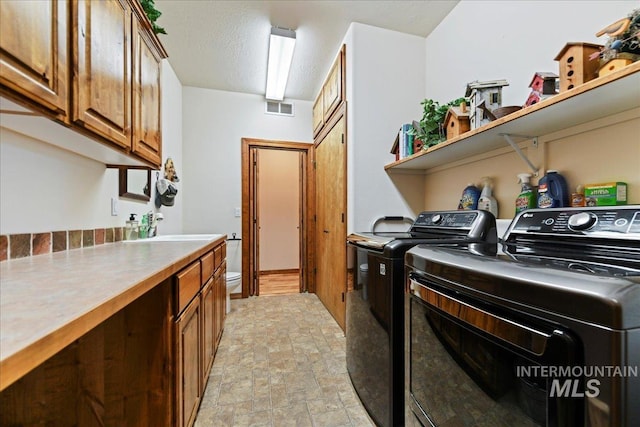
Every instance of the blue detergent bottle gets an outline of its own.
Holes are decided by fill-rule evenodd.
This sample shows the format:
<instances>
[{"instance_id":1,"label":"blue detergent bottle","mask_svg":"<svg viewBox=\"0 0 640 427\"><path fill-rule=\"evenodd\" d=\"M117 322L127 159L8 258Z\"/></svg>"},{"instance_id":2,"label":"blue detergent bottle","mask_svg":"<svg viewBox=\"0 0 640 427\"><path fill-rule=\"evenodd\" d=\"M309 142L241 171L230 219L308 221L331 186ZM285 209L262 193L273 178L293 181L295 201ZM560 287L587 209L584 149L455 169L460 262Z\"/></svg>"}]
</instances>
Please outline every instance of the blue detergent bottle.
<instances>
[{"instance_id":1,"label":"blue detergent bottle","mask_svg":"<svg viewBox=\"0 0 640 427\"><path fill-rule=\"evenodd\" d=\"M470 182L464 190L458 206L458 210L476 210L478 207L478 201L482 192L473 184Z\"/></svg>"},{"instance_id":2,"label":"blue detergent bottle","mask_svg":"<svg viewBox=\"0 0 640 427\"><path fill-rule=\"evenodd\" d=\"M538 189L537 208L548 208L565 207L569 206L569 196L567 183L564 177L556 170L548 170L546 174L538 181Z\"/></svg>"}]
</instances>

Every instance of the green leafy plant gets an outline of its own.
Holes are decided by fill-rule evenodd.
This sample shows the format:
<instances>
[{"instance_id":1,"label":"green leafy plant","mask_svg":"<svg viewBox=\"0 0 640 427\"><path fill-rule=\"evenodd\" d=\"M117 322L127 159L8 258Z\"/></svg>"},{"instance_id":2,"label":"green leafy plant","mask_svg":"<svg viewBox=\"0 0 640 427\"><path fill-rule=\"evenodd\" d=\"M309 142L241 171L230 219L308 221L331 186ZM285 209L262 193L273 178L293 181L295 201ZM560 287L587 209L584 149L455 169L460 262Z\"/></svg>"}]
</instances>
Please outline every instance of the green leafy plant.
<instances>
[{"instance_id":1,"label":"green leafy plant","mask_svg":"<svg viewBox=\"0 0 640 427\"><path fill-rule=\"evenodd\" d=\"M419 139L424 143L423 148L427 148L446 140L445 132L443 128L444 120L449 107L458 105L466 99L464 98L459 98L441 106L437 101L429 99L425 99L420 103L423 107L423 116L419 123L419 128L417 129L414 127L409 130L409 134L414 135L415 139Z\"/></svg>"},{"instance_id":2,"label":"green leafy plant","mask_svg":"<svg viewBox=\"0 0 640 427\"><path fill-rule=\"evenodd\" d=\"M157 25L155 22L161 15L162 13L155 8L154 0L139 0L142 6L145 13L149 19L152 25L152 29L155 34L167 34L164 28Z\"/></svg>"}]
</instances>

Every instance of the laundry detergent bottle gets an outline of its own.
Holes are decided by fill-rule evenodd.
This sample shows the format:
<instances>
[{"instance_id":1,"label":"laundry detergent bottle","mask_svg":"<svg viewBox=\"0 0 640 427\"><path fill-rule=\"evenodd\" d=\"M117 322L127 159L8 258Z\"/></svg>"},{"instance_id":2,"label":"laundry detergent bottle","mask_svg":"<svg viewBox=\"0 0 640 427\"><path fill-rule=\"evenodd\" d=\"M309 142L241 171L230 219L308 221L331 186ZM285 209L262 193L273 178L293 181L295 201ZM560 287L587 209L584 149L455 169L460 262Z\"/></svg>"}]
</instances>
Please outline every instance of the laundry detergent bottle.
<instances>
[{"instance_id":1,"label":"laundry detergent bottle","mask_svg":"<svg viewBox=\"0 0 640 427\"><path fill-rule=\"evenodd\" d=\"M531 174L526 173L522 173L517 175L518 177L518 181L521 185L520 193L516 199L515 204L515 211L516 215L525 210L536 207L536 199L534 191L530 183Z\"/></svg>"},{"instance_id":2,"label":"laundry detergent bottle","mask_svg":"<svg viewBox=\"0 0 640 427\"><path fill-rule=\"evenodd\" d=\"M538 185L537 208L548 208L565 207L569 206L569 195L567 183L564 177L555 170L548 170L546 174L539 180Z\"/></svg>"},{"instance_id":3,"label":"laundry detergent bottle","mask_svg":"<svg viewBox=\"0 0 640 427\"><path fill-rule=\"evenodd\" d=\"M488 211L492 213L496 219L498 216L498 206L497 201L492 195L492 183L491 178L487 177L482 177L483 184L483 188L478 201L478 209Z\"/></svg>"},{"instance_id":4,"label":"laundry detergent bottle","mask_svg":"<svg viewBox=\"0 0 640 427\"><path fill-rule=\"evenodd\" d=\"M478 201L481 193L479 189L473 184L469 183L463 191L458 208L458 210L474 210L478 209Z\"/></svg>"}]
</instances>

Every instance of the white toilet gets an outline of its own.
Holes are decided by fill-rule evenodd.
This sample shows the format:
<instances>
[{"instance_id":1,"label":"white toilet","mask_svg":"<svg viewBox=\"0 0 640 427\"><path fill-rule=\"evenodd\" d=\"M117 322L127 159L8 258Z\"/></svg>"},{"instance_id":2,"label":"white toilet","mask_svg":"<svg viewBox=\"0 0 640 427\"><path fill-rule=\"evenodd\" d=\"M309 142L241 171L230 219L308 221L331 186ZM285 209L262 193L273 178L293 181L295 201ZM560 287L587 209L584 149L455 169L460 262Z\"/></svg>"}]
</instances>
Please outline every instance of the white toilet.
<instances>
[{"instance_id":1,"label":"white toilet","mask_svg":"<svg viewBox=\"0 0 640 427\"><path fill-rule=\"evenodd\" d=\"M230 293L236 293L241 291L241 287L242 281L241 273L237 272L226 272L226 313L230 312Z\"/></svg>"}]
</instances>

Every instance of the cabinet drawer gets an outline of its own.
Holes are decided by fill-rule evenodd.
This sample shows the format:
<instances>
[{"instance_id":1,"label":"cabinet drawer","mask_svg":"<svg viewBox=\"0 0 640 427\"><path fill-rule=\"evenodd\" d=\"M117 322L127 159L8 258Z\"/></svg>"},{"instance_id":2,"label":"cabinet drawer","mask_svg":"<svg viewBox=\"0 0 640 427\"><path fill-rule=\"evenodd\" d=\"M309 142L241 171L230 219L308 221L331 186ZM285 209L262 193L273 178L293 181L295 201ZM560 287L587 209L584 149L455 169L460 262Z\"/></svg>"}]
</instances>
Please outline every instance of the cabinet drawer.
<instances>
[{"instance_id":1,"label":"cabinet drawer","mask_svg":"<svg viewBox=\"0 0 640 427\"><path fill-rule=\"evenodd\" d=\"M198 293L201 286L201 263L199 261L193 263L175 276L176 302L177 300L176 314L181 312Z\"/></svg>"},{"instance_id":2,"label":"cabinet drawer","mask_svg":"<svg viewBox=\"0 0 640 427\"><path fill-rule=\"evenodd\" d=\"M201 257L201 265L202 269L201 280L201 284L204 286L207 282L213 275L215 267L214 254L213 250L205 255Z\"/></svg>"},{"instance_id":3,"label":"cabinet drawer","mask_svg":"<svg viewBox=\"0 0 640 427\"><path fill-rule=\"evenodd\" d=\"M223 249L225 253L226 251L226 246L227 245L224 244L217 246L213 249L213 253L215 257L215 264L216 264L215 268L216 270L221 267L219 266L221 265L224 258Z\"/></svg>"}]
</instances>

